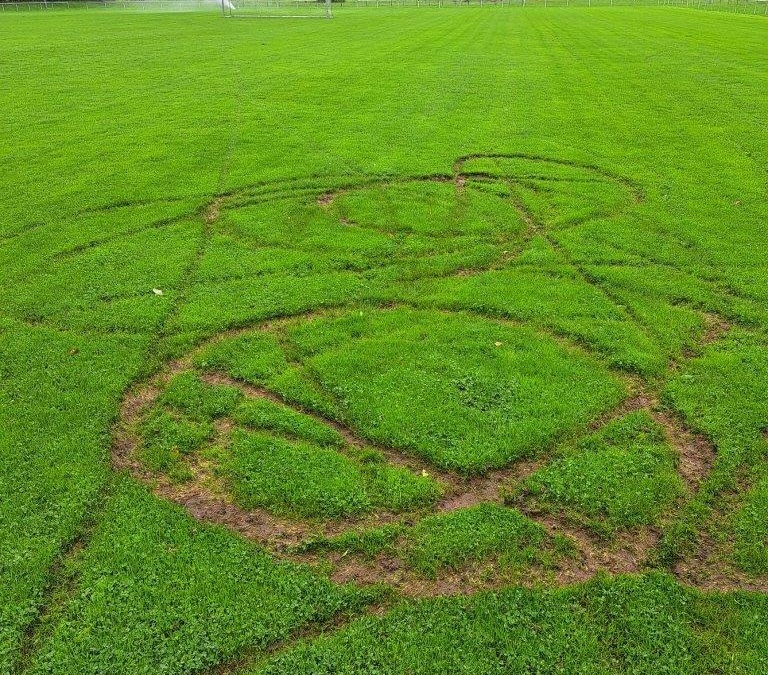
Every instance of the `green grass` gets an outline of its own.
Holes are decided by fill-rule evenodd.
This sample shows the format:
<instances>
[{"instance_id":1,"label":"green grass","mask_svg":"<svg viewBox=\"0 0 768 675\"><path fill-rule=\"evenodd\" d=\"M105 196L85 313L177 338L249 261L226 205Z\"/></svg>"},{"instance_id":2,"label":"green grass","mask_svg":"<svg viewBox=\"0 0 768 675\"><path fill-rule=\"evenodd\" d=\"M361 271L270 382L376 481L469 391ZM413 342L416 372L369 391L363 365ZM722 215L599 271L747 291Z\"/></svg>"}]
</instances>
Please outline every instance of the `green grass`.
<instances>
[{"instance_id":1,"label":"green grass","mask_svg":"<svg viewBox=\"0 0 768 675\"><path fill-rule=\"evenodd\" d=\"M740 568L755 576L760 576L768 573L768 550L765 545L768 540L768 479L763 478L746 495L743 503L735 515L732 525L734 541L734 558Z\"/></svg>"},{"instance_id":2,"label":"green grass","mask_svg":"<svg viewBox=\"0 0 768 675\"><path fill-rule=\"evenodd\" d=\"M540 506L565 513L598 531L608 534L617 529L656 523L661 513L684 492L682 482L675 471L676 458L673 449L666 444L663 429L653 421L646 412L630 414L610 423L598 432L587 437L543 468L536 471L522 483L522 501L532 499Z\"/></svg>"},{"instance_id":3,"label":"green grass","mask_svg":"<svg viewBox=\"0 0 768 675\"><path fill-rule=\"evenodd\" d=\"M582 587L554 590L512 588L496 593L404 603L382 618L361 618L335 634L304 641L247 672L263 674L292 673L447 673L499 674L504 673L566 673L571 674L658 673L693 674L708 673L756 673L766 666L765 637L765 597L760 595L704 596L682 589L663 574L596 580Z\"/></svg>"},{"instance_id":4,"label":"green grass","mask_svg":"<svg viewBox=\"0 0 768 675\"><path fill-rule=\"evenodd\" d=\"M151 471L166 471L179 463L182 455L187 455L201 449L207 441L211 440L214 434L214 428L210 424L194 422L187 419L175 417L164 410L155 410L143 421L141 431L143 442L140 454L142 460Z\"/></svg>"},{"instance_id":5,"label":"green grass","mask_svg":"<svg viewBox=\"0 0 768 675\"><path fill-rule=\"evenodd\" d=\"M728 561L765 584L765 400L768 275L764 158L768 153L765 18L672 7L339 10L334 21L223 21L213 13L7 12L0 14L3 119L0 123L0 614L0 672L189 674L248 653L254 659L371 599L275 560L231 532L198 522L110 469L111 430L127 387L226 330L243 327L195 356L199 366L267 387L292 406L255 404L226 389L200 387L190 374L173 383L151 431L160 463L193 457L211 420L238 416L282 452L253 461L279 473L256 491L281 509L314 493L323 509L429 509L435 484L347 451L295 407L335 418L364 436L452 469L478 473L536 453L547 462L561 440L579 450L545 467L562 503L588 519L653 522L672 493L668 457L654 441L578 446L588 424L623 396L622 376L640 377L718 447L715 470L665 531L660 564L689 554L702 531L715 528ZM634 575L568 589L520 589L403 604L312 641L290 646L253 667L271 672L765 673L768 614L764 593L697 594L665 576ZM461 561L473 552L466 522L450 554L447 537L435 539L433 559ZM736 325L730 336L703 348L704 311ZM486 173L463 184L423 178L450 175L456 159L474 153L507 156L466 160L463 170ZM478 527L492 557L506 545L504 521ZM369 555L392 539L389 531L358 544ZM318 470L296 478L295 457ZM639 486L640 504L628 504L629 485ZM317 204L319 194L341 190L330 204Z\"/></svg>"},{"instance_id":6,"label":"green grass","mask_svg":"<svg viewBox=\"0 0 768 675\"><path fill-rule=\"evenodd\" d=\"M358 461L332 449L320 447L306 442L290 441L264 435L239 431L232 436L232 463L224 467L225 474L231 476L233 494L238 503L246 508L266 507L276 512L317 519L329 518L334 519L361 515L376 507L397 511L406 511L433 503L440 495L440 487L429 477L417 476L407 470L385 464L381 458L365 456Z\"/></svg>"},{"instance_id":7,"label":"green grass","mask_svg":"<svg viewBox=\"0 0 768 675\"><path fill-rule=\"evenodd\" d=\"M276 403L266 399L250 399L241 403L232 413L233 420L239 424L250 428L268 430L292 436L320 445L338 446L344 444L344 440L340 433L331 427L309 416L295 411L287 406Z\"/></svg>"},{"instance_id":8,"label":"green grass","mask_svg":"<svg viewBox=\"0 0 768 675\"><path fill-rule=\"evenodd\" d=\"M359 311L287 325L283 337L287 354L333 404L320 404L320 412L329 412L370 440L419 455L444 468L474 473L504 466L515 459L536 453L555 439L583 425L619 400L623 387L596 362L530 330L474 317L405 309L386 311ZM226 340L212 345L199 362L224 366L230 374L256 373L260 366L249 366L241 351ZM281 381L285 372L258 380L307 407L318 407L310 392L286 390ZM257 352L256 363L263 357Z\"/></svg>"},{"instance_id":9,"label":"green grass","mask_svg":"<svg viewBox=\"0 0 768 675\"><path fill-rule=\"evenodd\" d=\"M406 559L411 568L424 575L435 579L442 570L459 570L466 567L468 563L493 557L500 567L520 566L539 561L542 555L539 550L547 538L544 528L513 509L489 503L424 518L406 536Z\"/></svg>"}]
</instances>

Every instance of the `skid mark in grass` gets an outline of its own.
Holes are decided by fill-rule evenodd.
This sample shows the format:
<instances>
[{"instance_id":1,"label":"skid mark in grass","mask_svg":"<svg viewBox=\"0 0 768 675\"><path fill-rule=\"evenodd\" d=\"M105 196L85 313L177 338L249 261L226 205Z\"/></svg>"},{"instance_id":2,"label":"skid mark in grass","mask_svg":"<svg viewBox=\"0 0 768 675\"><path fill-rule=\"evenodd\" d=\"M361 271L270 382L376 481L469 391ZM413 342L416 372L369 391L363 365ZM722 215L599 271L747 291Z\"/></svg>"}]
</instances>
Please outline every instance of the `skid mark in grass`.
<instances>
[{"instance_id":1,"label":"skid mark in grass","mask_svg":"<svg viewBox=\"0 0 768 675\"><path fill-rule=\"evenodd\" d=\"M367 605L356 611L349 611L337 613L327 620L314 622L296 631L285 639L274 643L265 648L259 647L246 647L233 659L227 661L200 672L196 675L233 675L244 672L259 663L264 662L278 654L287 650L299 643L308 642L340 630L356 620L369 616L383 616L394 605L395 599L392 594L382 593L382 598Z\"/></svg>"},{"instance_id":2,"label":"skid mark in grass","mask_svg":"<svg viewBox=\"0 0 768 675\"><path fill-rule=\"evenodd\" d=\"M711 312L706 312L702 314L705 324L705 330L700 340L700 346L706 346L724 338L726 334L732 327L726 319Z\"/></svg>"},{"instance_id":3,"label":"skid mark in grass","mask_svg":"<svg viewBox=\"0 0 768 675\"><path fill-rule=\"evenodd\" d=\"M107 500L108 486L100 491L86 517L80 525L74 537L63 545L48 572L48 581L42 592L41 598L35 618L26 628L23 634L17 658L12 671L12 675L22 675L30 670L38 647L49 637L67 604L74 596L77 591L78 580L77 563L78 559L91 540L97 525L98 514L102 511Z\"/></svg>"},{"instance_id":4,"label":"skid mark in grass","mask_svg":"<svg viewBox=\"0 0 768 675\"><path fill-rule=\"evenodd\" d=\"M192 458L190 465L194 477L191 481L178 483L147 469L138 457L141 437L138 427L140 421L157 402L168 383L175 376L186 372L191 366L188 357L173 362L149 382L137 386L124 398L112 441L112 461L115 469L128 471L137 478L152 485L158 495L172 500L187 508L194 517L212 523L220 524L278 550L297 544L309 535L336 536L353 527L370 526L399 522L402 518L396 513L379 512L368 517L338 522L304 522L276 516L262 509L245 510L236 505L205 464ZM488 501L501 501L500 492L506 481L521 478L531 472L536 463L522 461L511 468L492 472L484 476L465 477L455 473L443 471L418 458L366 440L350 428L313 410L292 405L296 412L311 418L335 431L343 440L349 452L371 449L383 456L389 465L407 469L416 475L426 475L442 484L443 495L434 508L439 511L449 511ZM248 399L265 399L281 406L290 407L285 400L270 390L236 380L220 372L203 372L199 377L206 385L237 388ZM225 443L233 425L229 418L218 418L215 425L219 441Z\"/></svg>"},{"instance_id":5,"label":"skid mark in grass","mask_svg":"<svg viewBox=\"0 0 768 675\"><path fill-rule=\"evenodd\" d=\"M148 471L136 457L140 439L136 432L138 420L155 404L170 379L193 368L194 354L173 362L149 384L138 386L125 398L113 446L113 461L116 468L128 469L134 476L153 485L157 495L183 505L196 519L224 526L264 545L277 556L314 564L336 582L352 581L364 585L386 583L406 595L427 596L458 592L465 593L509 583L512 578L481 562L460 571L443 573L436 579L426 579L412 571L393 555L382 553L372 559L342 552L297 552L307 540L338 537L346 533L384 526L411 527L423 518L424 512L400 514L385 511L338 522L304 521L300 519L279 517L263 509L244 509L237 505L207 464L193 459L189 464L193 478L182 484ZM288 402L270 389L238 380L220 371L204 371L198 376L208 386L237 388L246 399L264 399L295 410L336 431L350 451L373 447L391 465L404 467L416 474L425 473L442 485L444 493L431 509L434 513L448 513L487 503L503 504L504 488L522 481L544 465L544 459L518 461L508 468L468 477L434 467L430 463L399 450L369 442L355 430L326 414ZM614 574L641 570L651 565L652 553L660 538L656 527L632 528L606 540L554 513L544 513L516 504L526 516L542 525L550 537L563 537L573 547L573 554L559 558L552 568L527 571L525 578L513 577L517 583L578 583L601 571ZM676 416L660 408L657 398L639 378L628 378L630 395L587 428L594 431L631 412L645 409L662 428L680 458L679 472L691 493L696 490L710 469L715 448L702 436L694 433ZM248 335L252 327L231 330L212 339L210 344L221 344L224 340ZM215 421L219 437L225 445L233 424L229 417ZM272 331L283 330L296 319L279 319L262 323L260 328ZM302 318L306 321L324 319L328 312L311 312Z\"/></svg>"},{"instance_id":6,"label":"skid mark in grass","mask_svg":"<svg viewBox=\"0 0 768 675\"><path fill-rule=\"evenodd\" d=\"M224 204L224 197L217 197L210 202L205 208L203 212L203 219L207 225L211 225L217 222L220 216L223 204Z\"/></svg>"},{"instance_id":7,"label":"skid mark in grass","mask_svg":"<svg viewBox=\"0 0 768 675\"><path fill-rule=\"evenodd\" d=\"M167 335L174 324L180 307L185 304L196 284L198 264L208 250L213 234L222 228L222 216L227 212L235 213L250 204L261 204L280 199L303 203L313 200L324 211L330 211L341 197L371 188L383 189L423 185L454 184L456 189L453 216L461 220L466 210L466 194L472 186L484 184L527 184L532 177L540 181L552 180L568 183L591 181L608 182L626 188L626 181L590 165L531 155L491 153L466 156L455 161L454 172L395 176L319 176L297 177L274 181L262 181L219 193L214 196L141 200L126 200L88 209L79 215L106 213L121 209L197 200L205 203L177 219L200 219L204 225L202 238L198 249L179 283L175 285L178 291L161 325L161 335ZM511 229L500 239L497 235L494 244L499 250L482 264L469 260L442 263L435 257L434 269L429 267L433 254L420 254L407 250L403 261L415 261L418 268L406 273L405 281L411 278L434 278L469 275L484 270L505 267L522 249L535 231L530 228L519 235ZM529 169L519 177L498 175L490 173L464 171L466 162L481 158L522 161ZM112 236L91 241L59 254L63 262L74 259L91 248L112 241ZM362 263L363 272L387 268L394 263L389 256ZM575 168L575 175L557 176L548 174L548 170L562 166ZM355 223L361 229L377 231L377 226L371 226L341 214L341 222ZM160 228L177 221L175 216L142 226ZM433 244L441 240L440 232L430 231L422 234ZM624 205L616 206L621 209L634 202L629 190ZM478 242L489 243L485 234L479 233L476 238ZM55 320L59 324L66 323L66 311ZM232 278L248 279L249 275L241 273ZM112 294L117 298L122 292L117 288ZM361 261L354 261L355 266L360 267ZM253 274L255 281L261 274ZM441 238L450 242L450 236Z\"/></svg>"},{"instance_id":8,"label":"skid mark in grass","mask_svg":"<svg viewBox=\"0 0 768 675\"><path fill-rule=\"evenodd\" d=\"M682 583L700 588L707 591L734 591L739 590L768 592L768 579L764 576L752 576L738 569L733 562L733 542L726 534L732 532L732 519L744 501L744 496L749 490L751 486L746 480L739 480L735 490L727 495L722 495L717 508L709 510L707 527L697 533L696 548L676 562L673 568L674 573Z\"/></svg>"},{"instance_id":9,"label":"skid mark in grass","mask_svg":"<svg viewBox=\"0 0 768 675\"><path fill-rule=\"evenodd\" d=\"M474 160L522 160L530 163L534 166L553 166L572 167L576 169L599 175L606 179L624 186L630 193L634 202L639 203L645 200L645 194L641 185L626 177L606 170L596 165L566 159L549 157L526 153L476 153L463 156L455 160L453 166L454 174L465 174L466 164ZM536 174L528 174L523 178L537 178Z\"/></svg>"},{"instance_id":10,"label":"skid mark in grass","mask_svg":"<svg viewBox=\"0 0 768 675\"><path fill-rule=\"evenodd\" d=\"M320 195L317 199L317 205L322 208L326 208L330 206L338 194L333 192L327 192Z\"/></svg>"},{"instance_id":11,"label":"skid mark in grass","mask_svg":"<svg viewBox=\"0 0 768 675\"><path fill-rule=\"evenodd\" d=\"M317 389L313 396L327 397L328 410L262 384L237 379L223 369L194 370L194 354L170 363L149 382L134 388L124 400L113 443L113 464L154 487L155 494L183 505L196 519L221 525L267 547L277 557L310 563L335 581L367 585L385 583L407 595L436 595L496 587L507 582L575 584L599 573L635 572L655 565L655 554L664 528L700 488L712 469L715 453L712 443L659 403L658 382L623 373L621 378L629 394L619 403L570 436L597 432L622 417L643 410L662 428L667 442L677 454L677 472L687 493L666 510L659 524L629 527L605 537L562 513L517 501L515 506L553 541L568 542L568 554L555 555L547 565L529 561L525 574L500 570L493 555L455 570L444 570L434 579L425 578L385 546L375 556L307 544L389 527L408 533L431 514L457 514L493 503L503 510L509 487L520 484L547 465L549 451L518 459L503 467L468 476L437 466L415 453L370 440L343 415L331 412L342 394L337 386L327 386L313 369L304 369L308 384ZM379 507L337 520L305 519L263 508L245 509L233 497L231 483L212 457L192 453L184 458L184 480L146 469L139 456L141 419L157 404L173 376L196 371L204 386L236 389L245 400L263 400L308 419L336 434L342 441L337 451L354 462L372 451L387 466L435 481L443 494L429 503L399 511ZM470 195L484 193L510 204L523 226L515 240L499 242L500 253L490 264L461 266L438 275L458 278L505 266L536 236L543 237L584 282L593 287L642 331L647 331L640 318L601 280L592 276L553 235L548 224L521 196L520 189L545 197L551 184L617 185L626 195L610 209L602 208L562 227L568 227L595 218L611 217L644 200L644 191L630 180L588 164L522 154L470 154L455 161L452 173L394 177L287 179L281 182L258 183L215 196L197 211L203 227L200 243L178 286L178 294L159 331L167 337L187 293L194 287L196 271L214 233L227 224L224 213L277 200L313 201L315 207L338 218L338 224L352 231L395 234L373 220L359 219L343 210L347 200L363 189L408 189L419 184L453 184L456 201L450 217L463 218ZM301 367L284 333L299 318L305 325L360 305L354 301L330 303L322 310L277 313L273 320L247 322L209 339L208 346L261 330L276 334L289 367ZM705 314L700 347L721 338L730 326L717 315ZM238 423L228 414L214 420L215 444L229 449ZM573 339L536 326L535 330L574 354L593 354L589 346L574 344ZM461 314L514 327L526 323L489 317L488 312L471 310ZM705 588L708 582L677 565L680 579ZM379 310L410 306L405 302L380 302ZM291 439L291 433L272 429L274 438ZM439 232L427 232L432 242L447 238ZM457 313L445 308L439 312L449 318ZM753 587L737 579L733 587ZM389 264L371 262L366 270ZM430 255L409 253L419 259ZM513 172L504 162L515 164Z\"/></svg>"},{"instance_id":12,"label":"skid mark in grass","mask_svg":"<svg viewBox=\"0 0 768 675\"><path fill-rule=\"evenodd\" d=\"M656 402L652 414L653 419L664 429L669 443L676 449L679 459L678 472L692 494L698 491L704 481L710 474L716 458L716 450L712 442L705 436L692 430L681 417L666 410L659 410Z\"/></svg>"}]
</instances>

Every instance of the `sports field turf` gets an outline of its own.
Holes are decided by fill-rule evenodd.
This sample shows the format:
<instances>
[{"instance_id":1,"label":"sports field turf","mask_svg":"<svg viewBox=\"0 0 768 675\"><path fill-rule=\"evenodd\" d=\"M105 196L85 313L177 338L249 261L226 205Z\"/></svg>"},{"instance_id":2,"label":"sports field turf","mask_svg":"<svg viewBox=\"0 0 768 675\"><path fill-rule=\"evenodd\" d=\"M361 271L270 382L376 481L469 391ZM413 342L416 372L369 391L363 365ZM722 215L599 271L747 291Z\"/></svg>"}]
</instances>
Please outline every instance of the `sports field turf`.
<instances>
[{"instance_id":1,"label":"sports field turf","mask_svg":"<svg viewBox=\"0 0 768 675\"><path fill-rule=\"evenodd\" d=\"M0 14L0 590L0 673L204 673L639 674L744 675L768 672L768 56L768 18L666 7L486 8L337 11L334 21L237 21L206 13L34 12Z\"/></svg>"}]
</instances>

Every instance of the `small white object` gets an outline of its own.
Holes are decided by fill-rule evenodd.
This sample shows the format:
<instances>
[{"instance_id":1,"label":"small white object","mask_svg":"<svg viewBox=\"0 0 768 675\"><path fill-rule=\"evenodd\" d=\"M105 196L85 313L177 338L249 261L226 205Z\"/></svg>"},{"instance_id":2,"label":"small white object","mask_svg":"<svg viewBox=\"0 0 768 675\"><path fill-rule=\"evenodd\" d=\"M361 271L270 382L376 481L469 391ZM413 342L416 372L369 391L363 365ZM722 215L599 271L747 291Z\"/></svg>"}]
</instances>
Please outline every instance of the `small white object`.
<instances>
[{"instance_id":1,"label":"small white object","mask_svg":"<svg viewBox=\"0 0 768 675\"><path fill-rule=\"evenodd\" d=\"M157 288L153 288L152 290L155 295L157 296L161 296L163 295L163 291L162 290Z\"/></svg>"}]
</instances>

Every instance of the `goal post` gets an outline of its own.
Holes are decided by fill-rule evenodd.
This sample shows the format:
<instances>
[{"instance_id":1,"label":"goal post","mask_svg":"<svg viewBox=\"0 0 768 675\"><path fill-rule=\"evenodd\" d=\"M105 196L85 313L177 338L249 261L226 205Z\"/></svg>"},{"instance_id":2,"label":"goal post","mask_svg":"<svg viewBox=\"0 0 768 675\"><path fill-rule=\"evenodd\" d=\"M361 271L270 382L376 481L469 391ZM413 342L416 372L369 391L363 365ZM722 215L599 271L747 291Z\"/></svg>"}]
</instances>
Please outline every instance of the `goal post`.
<instances>
[{"instance_id":1,"label":"goal post","mask_svg":"<svg viewBox=\"0 0 768 675\"><path fill-rule=\"evenodd\" d=\"M331 0L218 0L224 16L234 18L333 18Z\"/></svg>"}]
</instances>

